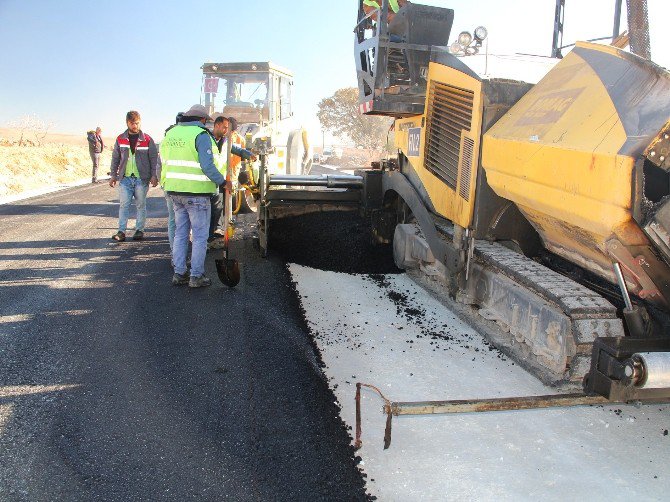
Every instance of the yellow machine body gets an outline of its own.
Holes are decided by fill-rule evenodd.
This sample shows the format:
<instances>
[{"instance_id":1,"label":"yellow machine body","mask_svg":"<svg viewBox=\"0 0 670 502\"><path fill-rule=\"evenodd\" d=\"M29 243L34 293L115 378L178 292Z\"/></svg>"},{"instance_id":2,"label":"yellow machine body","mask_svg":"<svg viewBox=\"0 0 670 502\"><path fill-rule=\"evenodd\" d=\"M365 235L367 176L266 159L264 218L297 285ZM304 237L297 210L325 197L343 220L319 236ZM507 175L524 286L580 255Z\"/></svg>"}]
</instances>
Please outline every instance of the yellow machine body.
<instances>
[{"instance_id":1,"label":"yellow machine body","mask_svg":"<svg viewBox=\"0 0 670 502\"><path fill-rule=\"evenodd\" d=\"M425 114L396 120L395 146L404 153L419 178L433 208L436 213L465 228L470 228L473 219L477 170L480 148L482 120L482 81L451 67L431 62L429 66ZM437 133L431 134L435 130L440 130L439 139ZM417 139L410 138L413 133Z\"/></svg>"},{"instance_id":2,"label":"yellow machine body","mask_svg":"<svg viewBox=\"0 0 670 502\"><path fill-rule=\"evenodd\" d=\"M432 287L440 282L457 302L476 306L475 313L501 328L495 339L548 382L582 382L591 361L595 339L621 339L625 332L636 338L666 334L670 328L670 73L652 62L610 46L580 42L535 85L516 80L481 77L468 66L468 57L459 58L440 45L417 55L414 45L385 44L385 38L366 40L359 21L356 50L361 113L395 117L395 143L400 155L378 174L368 173L370 191L364 196L371 200L374 189L380 191L379 207L371 206L373 233L378 242L392 242L396 265L406 269L418 269ZM620 310L627 292L632 294L635 308ZM427 16L415 16L409 28Z\"/></svg>"},{"instance_id":3,"label":"yellow machine body","mask_svg":"<svg viewBox=\"0 0 670 502\"><path fill-rule=\"evenodd\" d=\"M510 239L522 245L524 229L511 238L491 230L504 219L506 235L519 219L502 217L506 201L511 201L540 236L544 248L613 283L612 263L620 262L630 291L655 303L666 304L670 301L670 203L663 221L652 219L654 210L670 195L669 161L650 163L650 150L669 132L670 110L670 74L654 64L619 49L598 44L580 43L535 86L513 81L481 79L462 62L449 57L429 63L424 114L396 119L395 145L402 152L425 204L435 213L472 232L477 239Z\"/></svg>"},{"instance_id":4,"label":"yellow machine body","mask_svg":"<svg viewBox=\"0 0 670 502\"><path fill-rule=\"evenodd\" d=\"M582 58L572 52L506 116L486 134L483 161L491 187L500 195L515 202L540 233L546 246L557 254L566 255L589 268L597 267L603 271L611 269L611 259L607 256L606 243L612 235L623 233L640 244L643 237L627 227L635 226L631 216L632 198L631 182L635 158L617 154L628 138L615 106L604 87L595 83L599 78L592 67Z\"/></svg>"},{"instance_id":5,"label":"yellow machine body","mask_svg":"<svg viewBox=\"0 0 670 502\"><path fill-rule=\"evenodd\" d=\"M661 284L653 285L651 279L638 277L646 271L635 269L646 258L635 254L641 248L646 248L650 256L652 244L634 216L636 205L641 204L643 177L643 172L636 176L636 164L641 171L642 155L655 138L668 124L667 94L662 100L670 81L669 74L652 64L613 47L584 43L580 43L484 135L482 161L490 187L500 196L514 202L539 233L545 248L613 282L612 262L621 261L633 292L664 304ZM648 268L668 268L661 259L652 264L646 259Z\"/></svg>"}]
</instances>

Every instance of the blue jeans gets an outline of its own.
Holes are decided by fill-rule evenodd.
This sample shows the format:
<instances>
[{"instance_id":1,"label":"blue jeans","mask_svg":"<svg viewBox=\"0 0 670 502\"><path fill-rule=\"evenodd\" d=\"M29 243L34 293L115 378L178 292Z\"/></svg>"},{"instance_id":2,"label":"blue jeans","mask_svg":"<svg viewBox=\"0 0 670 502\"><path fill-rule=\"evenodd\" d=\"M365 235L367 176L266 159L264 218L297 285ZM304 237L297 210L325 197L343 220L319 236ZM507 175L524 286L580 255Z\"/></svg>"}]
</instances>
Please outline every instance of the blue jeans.
<instances>
[{"instance_id":1,"label":"blue jeans","mask_svg":"<svg viewBox=\"0 0 670 502\"><path fill-rule=\"evenodd\" d=\"M188 270L186 265L189 239L189 232L192 231L191 277L198 277L204 275L204 266L207 249L207 243L210 221L211 209L210 196L186 196L169 194L174 208L176 228L173 245L172 255L175 273L182 275Z\"/></svg>"},{"instance_id":2,"label":"blue jeans","mask_svg":"<svg viewBox=\"0 0 670 502\"><path fill-rule=\"evenodd\" d=\"M142 181L141 179L133 177L123 177L119 183L119 200L120 204L119 211L119 232L126 232L130 208L133 197L135 198L136 212L137 212L135 229L138 231L144 231L146 216L146 197L149 187L149 181Z\"/></svg>"},{"instance_id":3,"label":"blue jeans","mask_svg":"<svg viewBox=\"0 0 670 502\"><path fill-rule=\"evenodd\" d=\"M224 206L224 194L218 193L210 196L211 208L211 220L209 230L209 237L212 238L215 236L213 232L218 231L223 232L224 228L224 219L225 215Z\"/></svg>"},{"instance_id":4,"label":"blue jeans","mask_svg":"<svg viewBox=\"0 0 670 502\"><path fill-rule=\"evenodd\" d=\"M173 248L176 226L175 219L175 214L173 205L171 197L164 191L168 212L167 228L168 232L168 236L171 252Z\"/></svg>"}]
</instances>

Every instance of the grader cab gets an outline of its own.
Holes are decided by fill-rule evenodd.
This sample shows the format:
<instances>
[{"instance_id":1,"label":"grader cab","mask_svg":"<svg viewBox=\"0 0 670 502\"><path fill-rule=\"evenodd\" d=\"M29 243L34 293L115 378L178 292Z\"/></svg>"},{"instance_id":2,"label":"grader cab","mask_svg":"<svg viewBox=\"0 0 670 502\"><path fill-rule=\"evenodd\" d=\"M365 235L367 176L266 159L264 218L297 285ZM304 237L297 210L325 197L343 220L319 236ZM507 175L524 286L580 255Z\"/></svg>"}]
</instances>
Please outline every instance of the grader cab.
<instances>
[{"instance_id":1,"label":"grader cab","mask_svg":"<svg viewBox=\"0 0 670 502\"><path fill-rule=\"evenodd\" d=\"M228 63L205 63L202 67L202 88L201 101L213 118L219 116L234 117L240 125L239 132L242 136L251 138L250 143L257 138L270 137L277 153L269 160L271 172L285 174L308 174L311 167L311 152L306 132L295 117L292 108L293 75L290 71L271 62L246 62Z\"/></svg>"}]
</instances>

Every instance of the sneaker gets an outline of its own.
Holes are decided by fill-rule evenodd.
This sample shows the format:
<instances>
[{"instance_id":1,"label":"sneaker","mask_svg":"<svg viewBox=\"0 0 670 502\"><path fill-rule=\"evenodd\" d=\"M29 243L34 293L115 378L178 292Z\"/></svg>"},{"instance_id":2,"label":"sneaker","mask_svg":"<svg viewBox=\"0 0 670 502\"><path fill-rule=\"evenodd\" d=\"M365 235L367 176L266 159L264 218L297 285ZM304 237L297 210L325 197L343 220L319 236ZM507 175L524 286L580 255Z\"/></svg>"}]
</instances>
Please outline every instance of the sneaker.
<instances>
[{"instance_id":1,"label":"sneaker","mask_svg":"<svg viewBox=\"0 0 670 502\"><path fill-rule=\"evenodd\" d=\"M143 231L139 230L136 230L134 234L132 239L135 241L143 240L144 236L144 235Z\"/></svg>"},{"instance_id":2,"label":"sneaker","mask_svg":"<svg viewBox=\"0 0 670 502\"><path fill-rule=\"evenodd\" d=\"M121 242L125 241L126 237L124 232L118 231L120 232L118 232L112 236L112 240L119 241L117 242Z\"/></svg>"},{"instance_id":3,"label":"sneaker","mask_svg":"<svg viewBox=\"0 0 670 502\"><path fill-rule=\"evenodd\" d=\"M172 284L176 286L184 285L189 284L189 276L188 272L184 274L182 274L174 273L172 279Z\"/></svg>"},{"instance_id":4,"label":"sneaker","mask_svg":"<svg viewBox=\"0 0 670 502\"><path fill-rule=\"evenodd\" d=\"M210 286L212 282L209 278L204 275L197 277L191 277L188 283L189 288L197 288Z\"/></svg>"}]
</instances>

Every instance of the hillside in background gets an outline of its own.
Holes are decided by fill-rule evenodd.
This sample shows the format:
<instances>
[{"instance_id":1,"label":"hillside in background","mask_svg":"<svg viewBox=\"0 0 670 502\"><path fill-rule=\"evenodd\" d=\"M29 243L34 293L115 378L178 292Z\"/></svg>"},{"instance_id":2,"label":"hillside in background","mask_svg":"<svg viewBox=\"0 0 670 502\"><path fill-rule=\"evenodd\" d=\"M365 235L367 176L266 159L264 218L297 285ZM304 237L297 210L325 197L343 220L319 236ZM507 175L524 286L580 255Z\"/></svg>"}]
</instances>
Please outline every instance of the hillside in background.
<instances>
[{"instance_id":1,"label":"hillside in background","mask_svg":"<svg viewBox=\"0 0 670 502\"><path fill-rule=\"evenodd\" d=\"M17 146L21 131L14 129L0 128L0 198L17 194L22 192L90 179L92 169L85 132L81 135L49 134L42 140L42 146ZM100 162L99 175L105 176L109 169L114 138L104 137L105 147ZM29 132L24 135L24 140L29 140L33 144L37 144L37 140Z\"/></svg>"},{"instance_id":2,"label":"hillside in background","mask_svg":"<svg viewBox=\"0 0 670 502\"><path fill-rule=\"evenodd\" d=\"M27 146L17 146L21 134L18 129L0 128L0 198L14 196L21 193L84 180L91 180L91 164L85 132L80 135L74 135L51 133L44 138L41 146L37 146L37 138L29 131L24 134L23 139ZM363 167L369 167L371 161L378 161L381 153L352 148L340 148L326 147L327 156L321 162L341 170L352 170ZM109 169L114 137L103 137L105 148L100 160L99 176L105 176ZM320 155L324 153L322 147L315 147L314 152Z\"/></svg>"}]
</instances>

